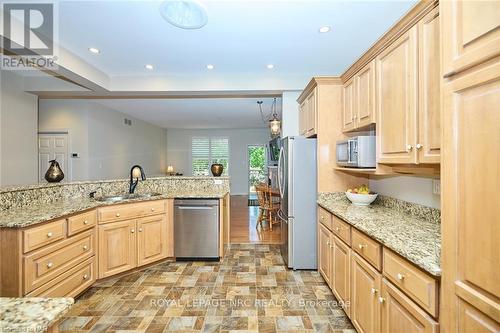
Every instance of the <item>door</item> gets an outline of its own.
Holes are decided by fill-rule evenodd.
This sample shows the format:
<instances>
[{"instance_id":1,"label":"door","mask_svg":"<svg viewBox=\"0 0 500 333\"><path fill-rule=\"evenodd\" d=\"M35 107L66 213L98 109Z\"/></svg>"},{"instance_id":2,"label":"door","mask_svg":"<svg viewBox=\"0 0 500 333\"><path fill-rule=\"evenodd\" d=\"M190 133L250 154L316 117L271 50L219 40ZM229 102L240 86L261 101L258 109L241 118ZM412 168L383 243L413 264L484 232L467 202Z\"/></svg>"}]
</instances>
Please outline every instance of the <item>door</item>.
<instances>
[{"instance_id":1,"label":"door","mask_svg":"<svg viewBox=\"0 0 500 333\"><path fill-rule=\"evenodd\" d=\"M419 138L416 147L418 154L418 159L419 163L440 163L441 131L441 91L440 50L439 9L435 8L424 17L418 24L419 34L419 100L418 115L419 119L418 134Z\"/></svg>"},{"instance_id":2,"label":"door","mask_svg":"<svg viewBox=\"0 0 500 333\"><path fill-rule=\"evenodd\" d=\"M131 269L137 267L136 236L136 224L135 220L127 220L129 221L116 222L99 225L99 238L98 236L99 250L98 254L99 258L99 278L111 276Z\"/></svg>"},{"instance_id":3,"label":"door","mask_svg":"<svg viewBox=\"0 0 500 333\"><path fill-rule=\"evenodd\" d=\"M318 269L320 273L323 277L327 283L327 284L331 286L331 251L332 253L330 239L332 238L332 234L330 230L327 229L321 222L318 226L318 259L319 265Z\"/></svg>"},{"instance_id":4,"label":"door","mask_svg":"<svg viewBox=\"0 0 500 333\"><path fill-rule=\"evenodd\" d=\"M68 133L38 133L38 146L39 182L46 182L45 178L45 174L50 164L49 161L56 159L65 175L64 181L71 181L71 174L69 166L69 162L68 158L69 156Z\"/></svg>"},{"instance_id":5,"label":"door","mask_svg":"<svg viewBox=\"0 0 500 333\"><path fill-rule=\"evenodd\" d=\"M139 266L154 262L167 257L167 251L168 247L167 240L167 219L165 214L144 218L137 219L137 262Z\"/></svg>"},{"instance_id":6,"label":"door","mask_svg":"<svg viewBox=\"0 0 500 333\"><path fill-rule=\"evenodd\" d=\"M248 181L248 192L249 198L256 199L256 192L255 187L258 183L263 182L267 183L266 170L266 152L265 145L247 145Z\"/></svg>"},{"instance_id":7,"label":"door","mask_svg":"<svg viewBox=\"0 0 500 333\"><path fill-rule=\"evenodd\" d=\"M355 79L355 89L356 87L355 96L355 127L358 128L369 125L375 122L374 116L375 114L375 59L356 74Z\"/></svg>"},{"instance_id":8,"label":"door","mask_svg":"<svg viewBox=\"0 0 500 333\"><path fill-rule=\"evenodd\" d=\"M343 131L349 131L355 129L355 104L354 95L355 91L354 86L354 80L352 79L345 83L343 90L343 106L342 110Z\"/></svg>"},{"instance_id":9,"label":"door","mask_svg":"<svg viewBox=\"0 0 500 333\"><path fill-rule=\"evenodd\" d=\"M379 297L381 297L381 274L376 271L373 267L356 254L352 254L351 259L352 268L351 272L352 286L351 309L351 320L356 329L360 333L373 333L380 332L381 327Z\"/></svg>"},{"instance_id":10,"label":"door","mask_svg":"<svg viewBox=\"0 0 500 333\"><path fill-rule=\"evenodd\" d=\"M350 279L351 263L351 252L349 247L334 235L331 239L332 243L332 256L331 260L332 264L332 271L331 275L332 283L332 290L337 299L343 303L342 306L349 317L350 314L350 305L351 283Z\"/></svg>"},{"instance_id":11,"label":"door","mask_svg":"<svg viewBox=\"0 0 500 333\"><path fill-rule=\"evenodd\" d=\"M439 328L439 324L433 320L430 316L421 309L399 290L384 279L382 283L382 293L379 299L381 305L382 321L382 332L385 333L403 332L422 333L437 333Z\"/></svg>"},{"instance_id":12,"label":"door","mask_svg":"<svg viewBox=\"0 0 500 333\"><path fill-rule=\"evenodd\" d=\"M415 152L417 117L417 62L418 58L417 47L417 26L414 26L385 50L377 58L377 132L379 155L379 163L417 163L417 156Z\"/></svg>"},{"instance_id":13,"label":"door","mask_svg":"<svg viewBox=\"0 0 500 333\"><path fill-rule=\"evenodd\" d=\"M315 87L307 98L307 123L306 121L307 127L306 136L312 136L316 134L316 129L317 106L316 93L316 89Z\"/></svg>"}]
</instances>

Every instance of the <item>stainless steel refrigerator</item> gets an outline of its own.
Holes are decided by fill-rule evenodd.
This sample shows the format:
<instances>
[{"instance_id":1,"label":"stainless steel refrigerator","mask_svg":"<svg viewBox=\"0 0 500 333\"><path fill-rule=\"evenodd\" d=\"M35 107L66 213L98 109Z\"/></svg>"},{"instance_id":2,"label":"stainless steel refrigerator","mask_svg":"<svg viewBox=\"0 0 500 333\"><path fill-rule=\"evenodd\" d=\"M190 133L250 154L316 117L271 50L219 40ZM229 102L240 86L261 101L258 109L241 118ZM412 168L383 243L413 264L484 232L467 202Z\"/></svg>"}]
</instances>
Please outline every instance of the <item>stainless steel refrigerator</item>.
<instances>
[{"instance_id":1,"label":"stainless steel refrigerator","mask_svg":"<svg viewBox=\"0 0 500 333\"><path fill-rule=\"evenodd\" d=\"M284 137L282 141L278 164L278 182L281 199L281 208L278 214L281 220L281 253L288 267L294 269L317 269L317 211L316 207L317 189L317 155L316 148L317 140L300 137Z\"/></svg>"}]
</instances>

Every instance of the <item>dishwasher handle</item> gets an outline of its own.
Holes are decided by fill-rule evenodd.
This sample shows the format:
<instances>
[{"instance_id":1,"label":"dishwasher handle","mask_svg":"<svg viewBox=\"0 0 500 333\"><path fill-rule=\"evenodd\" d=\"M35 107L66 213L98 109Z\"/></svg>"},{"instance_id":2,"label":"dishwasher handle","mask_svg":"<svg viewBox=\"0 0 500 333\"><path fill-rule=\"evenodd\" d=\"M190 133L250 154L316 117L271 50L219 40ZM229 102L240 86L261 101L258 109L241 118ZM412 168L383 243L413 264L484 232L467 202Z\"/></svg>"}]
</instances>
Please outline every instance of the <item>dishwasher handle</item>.
<instances>
[{"instance_id":1,"label":"dishwasher handle","mask_svg":"<svg viewBox=\"0 0 500 333\"><path fill-rule=\"evenodd\" d=\"M183 210L212 210L214 206L176 206L174 207Z\"/></svg>"}]
</instances>

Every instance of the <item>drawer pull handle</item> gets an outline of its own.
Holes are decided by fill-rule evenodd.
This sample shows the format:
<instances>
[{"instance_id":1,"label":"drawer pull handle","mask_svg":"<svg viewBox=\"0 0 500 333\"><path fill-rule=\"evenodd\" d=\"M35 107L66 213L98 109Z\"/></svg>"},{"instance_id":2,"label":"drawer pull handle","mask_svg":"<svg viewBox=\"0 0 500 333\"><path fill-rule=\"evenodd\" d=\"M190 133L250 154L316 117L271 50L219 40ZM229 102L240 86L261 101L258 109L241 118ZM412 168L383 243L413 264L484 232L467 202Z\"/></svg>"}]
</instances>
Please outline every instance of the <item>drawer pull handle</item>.
<instances>
[{"instance_id":1,"label":"drawer pull handle","mask_svg":"<svg viewBox=\"0 0 500 333\"><path fill-rule=\"evenodd\" d=\"M120 213L116 213L116 217L120 217Z\"/></svg>"},{"instance_id":2,"label":"drawer pull handle","mask_svg":"<svg viewBox=\"0 0 500 333\"><path fill-rule=\"evenodd\" d=\"M84 244L83 249L85 252L88 248L88 246L86 245L85 246Z\"/></svg>"},{"instance_id":3,"label":"drawer pull handle","mask_svg":"<svg viewBox=\"0 0 500 333\"><path fill-rule=\"evenodd\" d=\"M423 146L424 145L418 144L416 146L417 149L421 149Z\"/></svg>"},{"instance_id":4,"label":"drawer pull handle","mask_svg":"<svg viewBox=\"0 0 500 333\"><path fill-rule=\"evenodd\" d=\"M52 268L53 267L53 263L52 262L48 262L50 263L47 263L47 268Z\"/></svg>"},{"instance_id":5,"label":"drawer pull handle","mask_svg":"<svg viewBox=\"0 0 500 333\"><path fill-rule=\"evenodd\" d=\"M338 232L342 229L340 227L336 227L336 231Z\"/></svg>"},{"instance_id":6,"label":"drawer pull handle","mask_svg":"<svg viewBox=\"0 0 500 333\"><path fill-rule=\"evenodd\" d=\"M373 288L371 288L371 293L374 295L378 292L377 289Z\"/></svg>"},{"instance_id":7,"label":"drawer pull handle","mask_svg":"<svg viewBox=\"0 0 500 333\"><path fill-rule=\"evenodd\" d=\"M83 277L84 280L88 279L88 275L86 274L84 274Z\"/></svg>"},{"instance_id":8,"label":"drawer pull handle","mask_svg":"<svg viewBox=\"0 0 500 333\"><path fill-rule=\"evenodd\" d=\"M324 216L321 216L320 219L322 221L324 221Z\"/></svg>"},{"instance_id":9,"label":"drawer pull handle","mask_svg":"<svg viewBox=\"0 0 500 333\"><path fill-rule=\"evenodd\" d=\"M138 229L140 233L141 232L144 230L141 228Z\"/></svg>"},{"instance_id":10,"label":"drawer pull handle","mask_svg":"<svg viewBox=\"0 0 500 333\"><path fill-rule=\"evenodd\" d=\"M151 208L151 211L154 212L156 210L153 208Z\"/></svg>"},{"instance_id":11,"label":"drawer pull handle","mask_svg":"<svg viewBox=\"0 0 500 333\"><path fill-rule=\"evenodd\" d=\"M382 297L379 297L378 300L380 304L383 304L385 301L386 300Z\"/></svg>"},{"instance_id":12,"label":"drawer pull handle","mask_svg":"<svg viewBox=\"0 0 500 333\"><path fill-rule=\"evenodd\" d=\"M403 274L399 273L398 273L396 277L399 281L403 281L405 278L405 276Z\"/></svg>"},{"instance_id":13,"label":"drawer pull handle","mask_svg":"<svg viewBox=\"0 0 500 333\"><path fill-rule=\"evenodd\" d=\"M131 229L131 233L135 233L135 230L133 229Z\"/></svg>"},{"instance_id":14,"label":"drawer pull handle","mask_svg":"<svg viewBox=\"0 0 500 333\"><path fill-rule=\"evenodd\" d=\"M52 232L48 232L47 234L47 238L48 236L49 238L53 236L53 233Z\"/></svg>"},{"instance_id":15,"label":"drawer pull handle","mask_svg":"<svg viewBox=\"0 0 500 333\"><path fill-rule=\"evenodd\" d=\"M83 224L86 225L88 224L88 220L84 220Z\"/></svg>"},{"instance_id":16,"label":"drawer pull handle","mask_svg":"<svg viewBox=\"0 0 500 333\"><path fill-rule=\"evenodd\" d=\"M358 247L361 251L362 250L368 246L365 244L359 244Z\"/></svg>"},{"instance_id":17,"label":"drawer pull handle","mask_svg":"<svg viewBox=\"0 0 500 333\"><path fill-rule=\"evenodd\" d=\"M413 148L413 146L411 145L407 145L407 151L411 151Z\"/></svg>"}]
</instances>

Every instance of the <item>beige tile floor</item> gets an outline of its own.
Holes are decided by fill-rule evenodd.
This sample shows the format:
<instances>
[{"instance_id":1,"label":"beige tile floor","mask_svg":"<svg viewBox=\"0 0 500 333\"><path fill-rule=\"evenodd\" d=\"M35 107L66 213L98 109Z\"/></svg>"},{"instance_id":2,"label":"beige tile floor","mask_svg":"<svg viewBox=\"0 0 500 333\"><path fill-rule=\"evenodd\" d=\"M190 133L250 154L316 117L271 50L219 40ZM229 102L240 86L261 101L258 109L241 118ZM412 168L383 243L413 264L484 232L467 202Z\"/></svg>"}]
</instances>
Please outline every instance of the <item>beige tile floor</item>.
<instances>
[{"instance_id":1,"label":"beige tile floor","mask_svg":"<svg viewBox=\"0 0 500 333\"><path fill-rule=\"evenodd\" d=\"M165 262L128 275L99 282L77 299L76 303L63 319L60 326L62 332L241 332L355 332L350 322L320 275L313 271L290 271L284 265L277 245L266 245L240 244L232 246L221 262Z\"/></svg>"}]
</instances>

